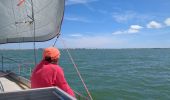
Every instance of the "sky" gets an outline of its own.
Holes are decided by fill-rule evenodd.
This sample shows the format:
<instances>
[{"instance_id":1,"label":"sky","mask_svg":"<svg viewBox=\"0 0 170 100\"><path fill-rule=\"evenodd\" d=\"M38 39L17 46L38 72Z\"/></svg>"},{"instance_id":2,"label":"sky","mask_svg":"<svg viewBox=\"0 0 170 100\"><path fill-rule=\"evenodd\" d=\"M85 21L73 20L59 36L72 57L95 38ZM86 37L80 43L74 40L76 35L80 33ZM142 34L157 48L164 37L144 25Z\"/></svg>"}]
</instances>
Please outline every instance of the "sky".
<instances>
[{"instance_id":1,"label":"sky","mask_svg":"<svg viewBox=\"0 0 170 100\"><path fill-rule=\"evenodd\" d=\"M56 47L61 48L65 48L64 44L68 48L170 48L170 0L66 0L64 18L61 30L61 36L57 42ZM43 48L52 45L56 39L53 39L49 41L44 43L36 43L36 48ZM25 43L18 46L24 48L33 48L33 44ZM10 44L7 44L9 49L15 47ZM1 45L1 48L5 48L6 45Z\"/></svg>"}]
</instances>

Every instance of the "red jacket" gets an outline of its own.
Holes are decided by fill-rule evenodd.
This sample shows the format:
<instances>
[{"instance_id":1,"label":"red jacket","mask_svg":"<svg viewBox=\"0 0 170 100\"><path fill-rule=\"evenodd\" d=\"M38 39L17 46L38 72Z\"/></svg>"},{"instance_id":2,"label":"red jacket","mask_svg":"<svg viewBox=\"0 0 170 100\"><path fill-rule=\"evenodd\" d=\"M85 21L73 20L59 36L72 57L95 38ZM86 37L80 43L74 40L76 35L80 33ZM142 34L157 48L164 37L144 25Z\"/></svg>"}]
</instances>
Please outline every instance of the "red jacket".
<instances>
[{"instance_id":1,"label":"red jacket","mask_svg":"<svg viewBox=\"0 0 170 100\"><path fill-rule=\"evenodd\" d=\"M65 79L63 69L58 65L53 64L49 63L46 61L41 61L40 64L39 63L33 71L31 78L31 88L35 88L48 87L56 86L63 90L72 96L75 97L75 95L73 91L70 87Z\"/></svg>"}]
</instances>

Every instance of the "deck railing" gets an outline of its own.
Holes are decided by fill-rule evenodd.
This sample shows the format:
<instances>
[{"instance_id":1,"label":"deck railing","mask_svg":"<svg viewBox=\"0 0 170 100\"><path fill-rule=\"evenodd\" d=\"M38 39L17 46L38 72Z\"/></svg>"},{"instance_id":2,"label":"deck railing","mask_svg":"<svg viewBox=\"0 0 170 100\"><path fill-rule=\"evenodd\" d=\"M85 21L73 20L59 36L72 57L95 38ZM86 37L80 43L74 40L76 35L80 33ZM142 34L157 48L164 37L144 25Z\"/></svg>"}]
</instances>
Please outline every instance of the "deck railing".
<instances>
[{"instance_id":1,"label":"deck railing","mask_svg":"<svg viewBox=\"0 0 170 100\"><path fill-rule=\"evenodd\" d=\"M29 78L30 75L32 71L32 67L30 65L33 65L33 63L29 63L29 66L28 64L25 64L16 60L15 60L12 58L10 58L2 56L1 58L1 62L2 66L1 64L1 70L4 71L9 71L13 72L18 75L21 76L26 77L24 78Z\"/></svg>"}]
</instances>

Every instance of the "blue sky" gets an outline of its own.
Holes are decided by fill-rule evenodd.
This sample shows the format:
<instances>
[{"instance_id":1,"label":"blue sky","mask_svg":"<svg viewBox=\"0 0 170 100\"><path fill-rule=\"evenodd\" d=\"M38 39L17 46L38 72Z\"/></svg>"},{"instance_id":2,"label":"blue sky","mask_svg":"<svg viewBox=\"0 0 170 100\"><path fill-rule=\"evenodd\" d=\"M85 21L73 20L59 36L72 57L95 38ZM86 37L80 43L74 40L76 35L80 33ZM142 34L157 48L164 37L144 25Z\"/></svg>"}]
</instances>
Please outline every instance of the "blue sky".
<instances>
[{"instance_id":1,"label":"blue sky","mask_svg":"<svg viewBox=\"0 0 170 100\"><path fill-rule=\"evenodd\" d=\"M101 48L141 48L164 47L170 47L170 9L170 0L67 0L66 4L66 8L64 21L63 25L62 30L63 37L66 42L67 40L70 47Z\"/></svg>"},{"instance_id":2,"label":"blue sky","mask_svg":"<svg viewBox=\"0 0 170 100\"><path fill-rule=\"evenodd\" d=\"M56 46L60 48L64 48L63 43L62 45L62 40L64 40L68 48L170 48L170 5L170 0L66 0L65 13L64 20L62 25L61 34L62 34L59 40L56 45ZM49 41L44 43L36 43L37 48L50 46L54 41L53 39ZM26 42L27 46L25 47L25 43L20 45L22 48L29 48L34 47Z\"/></svg>"}]
</instances>

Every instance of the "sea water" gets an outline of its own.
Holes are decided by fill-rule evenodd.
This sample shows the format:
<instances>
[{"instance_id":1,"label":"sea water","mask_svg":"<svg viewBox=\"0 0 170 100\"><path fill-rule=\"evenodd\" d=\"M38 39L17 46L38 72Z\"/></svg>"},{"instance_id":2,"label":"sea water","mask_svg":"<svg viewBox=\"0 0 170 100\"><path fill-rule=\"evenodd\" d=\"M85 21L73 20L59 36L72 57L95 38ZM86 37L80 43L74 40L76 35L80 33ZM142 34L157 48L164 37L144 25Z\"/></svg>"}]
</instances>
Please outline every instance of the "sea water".
<instances>
[{"instance_id":1,"label":"sea water","mask_svg":"<svg viewBox=\"0 0 170 100\"><path fill-rule=\"evenodd\" d=\"M70 52L89 90L94 100L170 100L170 49L69 49ZM24 66L23 63L25 63L25 65L28 69L34 67L34 54L33 50L0 50L0 56L8 57L17 61L17 63L13 61L6 60L4 59L3 69L8 68L6 67L12 66L12 69L18 71L19 66ZM65 76L69 84L74 90L79 92L85 95L87 95L79 78L69 57L66 50L60 49L61 53L60 66L62 66L64 70ZM36 51L36 61L37 63L41 60L42 56L42 50L40 49ZM25 73L20 68L20 74L25 75L25 77L29 79L30 75L30 71L23 70L27 73ZM0 58L0 62L2 62L2 58ZM1 63L0 67L1 69L2 65Z\"/></svg>"}]
</instances>

